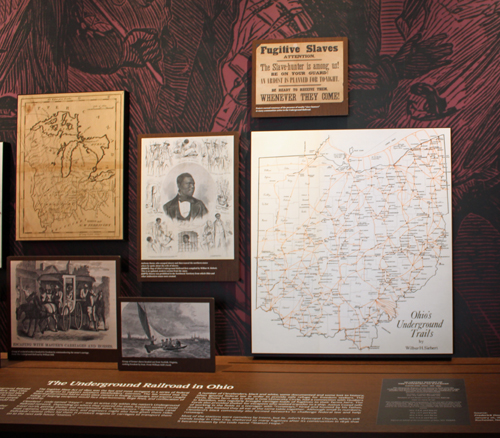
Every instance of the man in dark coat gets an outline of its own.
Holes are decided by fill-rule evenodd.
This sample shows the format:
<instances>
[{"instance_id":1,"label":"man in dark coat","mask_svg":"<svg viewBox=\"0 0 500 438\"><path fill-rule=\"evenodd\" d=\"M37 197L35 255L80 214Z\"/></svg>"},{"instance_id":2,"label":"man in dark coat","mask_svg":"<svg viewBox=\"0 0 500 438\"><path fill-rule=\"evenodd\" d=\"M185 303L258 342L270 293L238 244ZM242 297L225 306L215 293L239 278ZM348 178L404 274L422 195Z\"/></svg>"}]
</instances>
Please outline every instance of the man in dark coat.
<instances>
[{"instance_id":1,"label":"man in dark coat","mask_svg":"<svg viewBox=\"0 0 500 438\"><path fill-rule=\"evenodd\" d=\"M181 221L189 221L192 219L200 218L209 212L202 201L193 197L195 186L194 178L188 173L182 173L177 178L178 193L175 198L164 204L163 208L166 215L173 219Z\"/></svg>"}]
</instances>

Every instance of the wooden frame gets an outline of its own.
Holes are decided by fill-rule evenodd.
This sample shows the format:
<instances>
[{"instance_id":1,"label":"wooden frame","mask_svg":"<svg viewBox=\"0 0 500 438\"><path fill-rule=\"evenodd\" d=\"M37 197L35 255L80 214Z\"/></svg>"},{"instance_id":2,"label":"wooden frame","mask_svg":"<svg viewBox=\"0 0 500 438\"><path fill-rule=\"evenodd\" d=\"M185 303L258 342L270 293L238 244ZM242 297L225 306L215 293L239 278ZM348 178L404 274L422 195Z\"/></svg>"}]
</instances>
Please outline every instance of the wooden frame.
<instances>
[{"instance_id":1,"label":"wooden frame","mask_svg":"<svg viewBox=\"0 0 500 438\"><path fill-rule=\"evenodd\" d=\"M75 256L71 257L57 256L40 256L36 257L8 257L8 264L10 303L10 336L9 359L18 359L92 361L115 361L117 350L117 310L116 305L120 274L120 257L104 256Z\"/></svg>"},{"instance_id":2,"label":"wooden frame","mask_svg":"<svg viewBox=\"0 0 500 438\"><path fill-rule=\"evenodd\" d=\"M120 301L119 326L119 370L215 372L215 325L214 298L125 298Z\"/></svg>"},{"instance_id":3,"label":"wooden frame","mask_svg":"<svg viewBox=\"0 0 500 438\"><path fill-rule=\"evenodd\" d=\"M18 100L17 196L16 201L16 240L118 240L123 238L123 151L125 92L121 91L105 92L35 95L19 95Z\"/></svg>"},{"instance_id":4,"label":"wooden frame","mask_svg":"<svg viewBox=\"0 0 500 438\"><path fill-rule=\"evenodd\" d=\"M188 133L184 134L157 134L140 136L138 142L139 157L138 200L139 223L138 242L139 269L138 276L140 281L235 281L239 279L238 247L238 133Z\"/></svg>"},{"instance_id":5,"label":"wooden frame","mask_svg":"<svg viewBox=\"0 0 500 438\"><path fill-rule=\"evenodd\" d=\"M252 114L253 118L343 115L348 115L348 43L345 37L335 38L306 38L275 40L258 40L253 42L252 69L253 73L252 102Z\"/></svg>"}]
</instances>

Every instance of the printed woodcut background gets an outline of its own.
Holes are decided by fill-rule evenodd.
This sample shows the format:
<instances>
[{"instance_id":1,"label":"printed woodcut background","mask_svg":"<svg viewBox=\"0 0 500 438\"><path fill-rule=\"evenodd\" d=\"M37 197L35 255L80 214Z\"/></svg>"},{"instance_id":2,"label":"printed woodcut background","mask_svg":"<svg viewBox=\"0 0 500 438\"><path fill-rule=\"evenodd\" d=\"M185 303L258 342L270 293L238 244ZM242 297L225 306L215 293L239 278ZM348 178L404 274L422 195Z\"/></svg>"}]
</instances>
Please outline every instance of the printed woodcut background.
<instances>
[{"instance_id":1,"label":"printed woodcut background","mask_svg":"<svg viewBox=\"0 0 500 438\"><path fill-rule=\"evenodd\" d=\"M500 5L495 0L230 0L0 0L0 141L5 141L3 255L122 255L122 296L216 297L216 348L219 355L242 355L250 352L250 196L250 131L255 130L451 127L453 157L455 356L500 356L500 162L499 87ZM17 94L126 90L129 96L128 138L125 147L125 240L113 242L15 242L15 183ZM138 283L137 278L137 136L143 133L240 131L240 281L224 283ZM346 36L349 42L349 117L250 119L251 48L253 39ZM6 270L0 270L1 300L1 349L7 348L7 309Z\"/></svg>"}]
</instances>

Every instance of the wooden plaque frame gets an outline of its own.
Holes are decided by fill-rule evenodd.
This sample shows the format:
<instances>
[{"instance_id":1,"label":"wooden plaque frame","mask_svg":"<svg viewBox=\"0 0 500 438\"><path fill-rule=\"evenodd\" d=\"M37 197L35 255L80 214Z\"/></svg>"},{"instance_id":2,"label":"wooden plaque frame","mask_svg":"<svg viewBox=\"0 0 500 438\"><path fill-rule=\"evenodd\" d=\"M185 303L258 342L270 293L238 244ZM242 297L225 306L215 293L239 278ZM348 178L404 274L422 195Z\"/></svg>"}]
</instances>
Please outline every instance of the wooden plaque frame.
<instances>
[{"instance_id":1,"label":"wooden plaque frame","mask_svg":"<svg viewBox=\"0 0 500 438\"><path fill-rule=\"evenodd\" d=\"M309 38L274 40L258 40L253 42L252 70L253 74L252 101L252 114L253 118L346 115L348 114L348 42L346 37L337 37L333 38Z\"/></svg>"}]
</instances>

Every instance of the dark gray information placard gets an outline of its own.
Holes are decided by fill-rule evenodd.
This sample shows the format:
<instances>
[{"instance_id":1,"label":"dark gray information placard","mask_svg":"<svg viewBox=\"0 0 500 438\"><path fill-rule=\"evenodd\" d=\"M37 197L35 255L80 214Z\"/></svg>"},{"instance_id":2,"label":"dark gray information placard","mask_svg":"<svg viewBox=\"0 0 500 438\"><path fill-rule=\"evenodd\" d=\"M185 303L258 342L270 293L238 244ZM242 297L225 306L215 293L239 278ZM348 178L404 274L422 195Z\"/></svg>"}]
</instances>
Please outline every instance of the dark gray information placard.
<instances>
[{"instance_id":1,"label":"dark gray information placard","mask_svg":"<svg viewBox=\"0 0 500 438\"><path fill-rule=\"evenodd\" d=\"M377 421L378 425L407 425L411 426L418 425L470 425L469 415L464 379L431 379L427 380L397 379L384 379L382 388Z\"/></svg>"}]
</instances>

